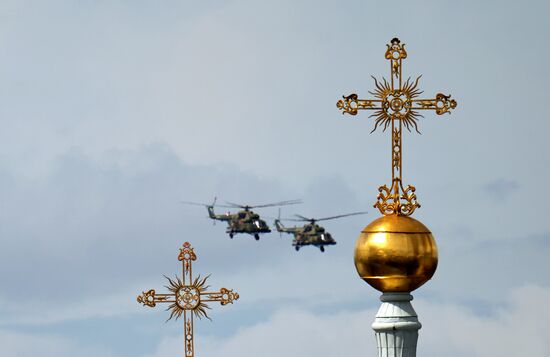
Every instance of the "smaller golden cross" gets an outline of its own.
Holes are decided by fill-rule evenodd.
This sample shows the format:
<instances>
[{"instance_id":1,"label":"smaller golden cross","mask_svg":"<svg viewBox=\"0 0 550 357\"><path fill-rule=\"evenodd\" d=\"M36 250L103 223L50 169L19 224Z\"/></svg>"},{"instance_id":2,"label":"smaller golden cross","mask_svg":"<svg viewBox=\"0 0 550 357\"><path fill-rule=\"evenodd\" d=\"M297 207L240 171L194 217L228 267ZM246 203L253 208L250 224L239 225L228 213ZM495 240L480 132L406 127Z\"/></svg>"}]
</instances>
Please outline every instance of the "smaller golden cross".
<instances>
[{"instance_id":1,"label":"smaller golden cross","mask_svg":"<svg viewBox=\"0 0 550 357\"><path fill-rule=\"evenodd\" d=\"M401 44L399 39L395 38L387 46L385 58L390 61L390 80L378 81L374 76L376 90L370 93L377 99L359 99L357 93L346 96L337 102L337 107L345 114L357 115L359 110L372 110L376 111L369 117L375 117L375 125L372 133L381 125L385 131L391 123L392 135L392 183L390 189L385 185L379 187L379 192L375 206L384 215L396 214L405 215L411 215L420 205L416 200L415 187L410 185L404 188L402 181L402 129L404 125L409 132L412 126L418 133L417 121L419 117L423 117L417 110L433 110L439 115L446 113L450 114L450 110L456 108L457 104L450 96L439 93L432 99L421 99L417 97L423 92L417 88L420 77L413 81L409 78L405 81L402 80L402 64L407 55L405 44Z\"/></svg>"},{"instance_id":2,"label":"smaller golden cross","mask_svg":"<svg viewBox=\"0 0 550 357\"><path fill-rule=\"evenodd\" d=\"M143 293L137 297L137 301L145 306L155 307L157 303L170 303L167 309L171 311L170 316L167 321L174 317L177 319L183 316L184 324L184 333L185 357L194 357L193 321L194 316L199 318L204 317L209 318L205 310L210 308L205 302L220 302L221 305L233 304L233 302L239 298L239 294L230 289L222 288L218 291L214 292L206 292L209 287L205 284L209 276L201 278L200 275L193 279L192 272L192 262L197 259L196 255L189 242L185 242L182 247L178 256L178 260L182 262L182 279L176 276L174 280L165 276L169 283L166 287L171 293L167 294L159 294L153 289Z\"/></svg>"}]
</instances>

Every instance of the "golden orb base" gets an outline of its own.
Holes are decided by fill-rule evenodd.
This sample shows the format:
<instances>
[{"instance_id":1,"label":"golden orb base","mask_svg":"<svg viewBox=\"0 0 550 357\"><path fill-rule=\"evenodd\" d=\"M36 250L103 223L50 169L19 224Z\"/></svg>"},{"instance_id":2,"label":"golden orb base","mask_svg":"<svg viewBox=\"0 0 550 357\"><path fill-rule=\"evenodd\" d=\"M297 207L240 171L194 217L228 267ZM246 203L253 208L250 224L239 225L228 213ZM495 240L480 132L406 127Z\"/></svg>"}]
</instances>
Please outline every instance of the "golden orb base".
<instances>
[{"instance_id":1,"label":"golden orb base","mask_svg":"<svg viewBox=\"0 0 550 357\"><path fill-rule=\"evenodd\" d=\"M354 258L356 268L360 277L374 288L382 292L411 292L427 282L434 275L438 261L438 252L434 237L426 226L420 222L408 216L393 214L378 218L363 229L356 243Z\"/></svg>"}]
</instances>

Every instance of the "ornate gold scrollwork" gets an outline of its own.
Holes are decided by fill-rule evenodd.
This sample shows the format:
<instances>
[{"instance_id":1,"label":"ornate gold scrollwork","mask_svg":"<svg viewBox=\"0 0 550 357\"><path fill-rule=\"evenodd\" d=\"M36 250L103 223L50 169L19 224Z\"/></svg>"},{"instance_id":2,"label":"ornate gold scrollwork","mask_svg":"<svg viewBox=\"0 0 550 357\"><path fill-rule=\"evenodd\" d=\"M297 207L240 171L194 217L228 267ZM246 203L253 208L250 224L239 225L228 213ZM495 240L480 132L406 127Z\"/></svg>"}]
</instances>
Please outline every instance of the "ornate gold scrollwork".
<instances>
[{"instance_id":1,"label":"ornate gold scrollwork","mask_svg":"<svg viewBox=\"0 0 550 357\"><path fill-rule=\"evenodd\" d=\"M421 109L428 109L435 108L435 101L433 100L419 100L417 103L420 105Z\"/></svg>"},{"instance_id":2,"label":"ornate gold scrollwork","mask_svg":"<svg viewBox=\"0 0 550 357\"><path fill-rule=\"evenodd\" d=\"M158 301L158 297L155 296L156 293L154 289L152 289L146 292L142 292L142 295L138 296L137 298L137 302L143 304L144 306L155 307L156 305L156 301Z\"/></svg>"},{"instance_id":3,"label":"ornate gold scrollwork","mask_svg":"<svg viewBox=\"0 0 550 357\"><path fill-rule=\"evenodd\" d=\"M398 60L407 58L407 53L405 49L405 44L401 44L399 39L397 38L393 38L390 44L387 44L387 49L385 54L385 58L389 60Z\"/></svg>"},{"instance_id":4,"label":"ornate gold scrollwork","mask_svg":"<svg viewBox=\"0 0 550 357\"><path fill-rule=\"evenodd\" d=\"M450 113L451 109L455 109L458 103L454 99L450 99L452 95L445 95L439 92L434 99L421 100L415 101L421 107L417 109L434 109L437 115L441 115L445 113Z\"/></svg>"},{"instance_id":5,"label":"ornate gold scrollwork","mask_svg":"<svg viewBox=\"0 0 550 357\"><path fill-rule=\"evenodd\" d=\"M403 191L401 195L401 199L400 214L405 215L410 215L416 210L414 209L418 208L422 206L417 202L417 198L415 192L415 187L409 184Z\"/></svg>"},{"instance_id":6,"label":"ornate gold scrollwork","mask_svg":"<svg viewBox=\"0 0 550 357\"><path fill-rule=\"evenodd\" d=\"M357 94L351 94L348 96L343 96L343 100L339 100L336 104L338 108L342 110L342 114L347 113L352 115L356 115L357 113L357 107L356 102L357 98Z\"/></svg>"},{"instance_id":7,"label":"ornate gold scrollwork","mask_svg":"<svg viewBox=\"0 0 550 357\"><path fill-rule=\"evenodd\" d=\"M436 94L435 104L435 108L436 114L440 115L445 113L449 113L450 115L450 110L456 108L457 104L456 100L450 99L451 95L447 96L441 93Z\"/></svg>"},{"instance_id":8,"label":"ornate gold scrollwork","mask_svg":"<svg viewBox=\"0 0 550 357\"><path fill-rule=\"evenodd\" d=\"M234 293L232 289L221 288L220 291L220 296L219 298L221 305L233 304L234 301L239 299L239 294L235 292Z\"/></svg>"},{"instance_id":9,"label":"ornate gold scrollwork","mask_svg":"<svg viewBox=\"0 0 550 357\"><path fill-rule=\"evenodd\" d=\"M389 188L385 185L379 187L378 192L377 201L374 205L375 208L378 208L382 215L387 215L396 214L409 216L418 208L422 206L416 201L415 187L410 185L404 189L399 178L395 178L391 188Z\"/></svg>"},{"instance_id":10,"label":"ornate gold scrollwork","mask_svg":"<svg viewBox=\"0 0 550 357\"><path fill-rule=\"evenodd\" d=\"M341 109L342 110L342 114L347 113L352 115L356 115L358 111L357 107L357 103L358 95L354 93L351 94L347 96L343 96L343 100L339 100L337 103L337 108Z\"/></svg>"},{"instance_id":11,"label":"ornate gold scrollwork","mask_svg":"<svg viewBox=\"0 0 550 357\"><path fill-rule=\"evenodd\" d=\"M196 253L195 255L194 250L191 246L189 242L185 242L180 250L180 252L178 256L178 260L183 262L184 266L186 272L190 272L191 261L195 261L196 259Z\"/></svg>"},{"instance_id":12,"label":"ornate gold scrollwork","mask_svg":"<svg viewBox=\"0 0 550 357\"><path fill-rule=\"evenodd\" d=\"M339 100L337 103L337 108L341 109L343 114L346 113L352 115L356 115L359 109L374 109L375 105L374 100L368 100L358 99L357 94L351 94L347 96L343 96L343 100Z\"/></svg>"},{"instance_id":13,"label":"ornate gold scrollwork","mask_svg":"<svg viewBox=\"0 0 550 357\"><path fill-rule=\"evenodd\" d=\"M200 291L197 287L193 286L182 286L177 290L176 295L176 302L179 307L185 310L192 310L196 308L200 305Z\"/></svg>"},{"instance_id":14,"label":"ornate gold scrollwork","mask_svg":"<svg viewBox=\"0 0 550 357\"><path fill-rule=\"evenodd\" d=\"M193 357L194 348L193 343L193 326L190 320L186 320L184 327L184 331L185 349L186 357Z\"/></svg>"},{"instance_id":15,"label":"ornate gold scrollwork","mask_svg":"<svg viewBox=\"0 0 550 357\"><path fill-rule=\"evenodd\" d=\"M401 134L398 128L394 128L394 133L392 137L393 142L392 149L392 163L393 169L398 170L400 170L401 162L401 147L400 143L401 139Z\"/></svg>"}]
</instances>

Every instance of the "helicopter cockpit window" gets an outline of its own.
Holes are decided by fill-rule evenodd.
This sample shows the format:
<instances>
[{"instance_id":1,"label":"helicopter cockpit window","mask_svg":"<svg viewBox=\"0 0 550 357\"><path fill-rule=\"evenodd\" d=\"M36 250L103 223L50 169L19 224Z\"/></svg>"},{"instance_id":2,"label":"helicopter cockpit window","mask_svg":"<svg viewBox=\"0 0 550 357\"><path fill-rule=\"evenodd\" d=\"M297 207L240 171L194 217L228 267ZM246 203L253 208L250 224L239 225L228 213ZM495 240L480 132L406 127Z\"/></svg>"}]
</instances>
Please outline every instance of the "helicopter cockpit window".
<instances>
[{"instance_id":1,"label":"helicopter cockpit window","mask_svg":"<svg viewBox=\"0 0 550 357\"><path fill-rule=\"evenodd\" d=\"M241 212L238 214L238 218L240 219L244 219L246 217L245 213Z\"/></svg>"}]
</instances>

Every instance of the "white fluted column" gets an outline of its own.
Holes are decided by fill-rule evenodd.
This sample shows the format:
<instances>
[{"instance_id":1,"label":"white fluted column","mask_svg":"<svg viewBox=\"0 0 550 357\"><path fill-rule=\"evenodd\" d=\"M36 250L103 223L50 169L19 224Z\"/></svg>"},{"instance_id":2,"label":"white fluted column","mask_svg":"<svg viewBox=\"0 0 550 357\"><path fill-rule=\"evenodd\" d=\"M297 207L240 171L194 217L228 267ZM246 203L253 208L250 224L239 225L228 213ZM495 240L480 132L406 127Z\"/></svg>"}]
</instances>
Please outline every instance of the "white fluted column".
<instances>
[{"instance_id":1,"label":"white fluted column","mask_svg":"<svg viewBox=\"0 0 550 357\"><path fill-rule=\"evenodd\" d=\"M414 297L409 293L384 293L380 298L382 304L379 309L372 327L375 330L379 357L416 357L416 351L418 336L418 331L421 327L416 313L410 302Z\"/></svg>"}]
</instances>

